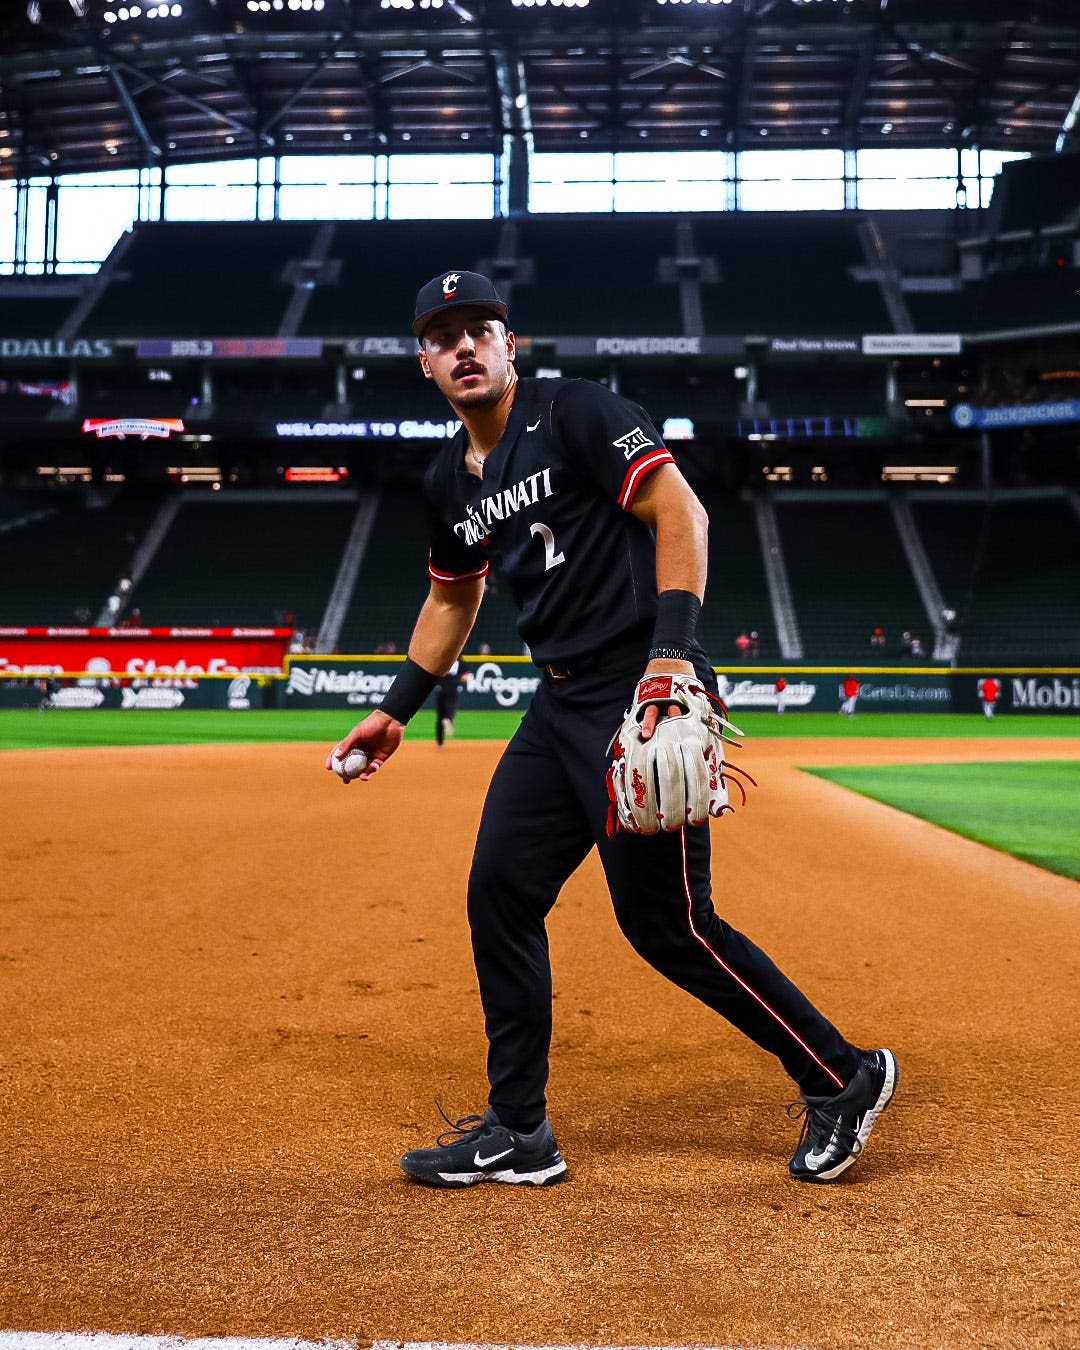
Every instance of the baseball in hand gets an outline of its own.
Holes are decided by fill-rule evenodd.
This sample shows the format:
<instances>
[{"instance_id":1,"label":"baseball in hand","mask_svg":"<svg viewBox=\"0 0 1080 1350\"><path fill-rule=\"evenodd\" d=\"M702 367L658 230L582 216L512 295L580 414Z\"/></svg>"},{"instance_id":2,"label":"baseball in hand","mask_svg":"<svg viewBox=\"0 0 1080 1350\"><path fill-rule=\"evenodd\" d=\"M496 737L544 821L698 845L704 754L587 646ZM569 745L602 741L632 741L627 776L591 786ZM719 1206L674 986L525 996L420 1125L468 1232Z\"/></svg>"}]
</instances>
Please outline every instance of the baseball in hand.
<instances>
[{"instance_id":1,"label":"baseball in hand","mask_svg":"<svg viewBox=\"0 0 1080 1350\"><path fill-rule=\"evenodd\" d=\"M368 757L363 751L353 748L343 758L335 755L331 759L331 764L335 773L345 781L353 780L366 770L368 766Z\"/></svg>"}]
</instances>

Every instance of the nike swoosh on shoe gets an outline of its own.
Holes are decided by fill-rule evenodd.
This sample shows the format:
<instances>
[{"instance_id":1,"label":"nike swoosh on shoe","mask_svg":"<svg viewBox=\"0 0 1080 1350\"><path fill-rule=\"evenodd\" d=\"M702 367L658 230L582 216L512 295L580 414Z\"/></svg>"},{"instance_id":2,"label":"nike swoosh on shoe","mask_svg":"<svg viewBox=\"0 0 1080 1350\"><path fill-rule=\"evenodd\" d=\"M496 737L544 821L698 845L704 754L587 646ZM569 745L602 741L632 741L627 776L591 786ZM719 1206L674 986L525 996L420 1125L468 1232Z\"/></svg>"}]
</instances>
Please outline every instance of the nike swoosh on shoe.
<instances>
[{"instance_id":1,"label":"nike swoosh on shoe","mask_svg":"<svg viewBox=\"0 0 1080 1350\"><path fill-rule=\"evenodd\" d=\"M482 1157L478 1149L474 1156L474 1163L479 1168L483 1168L507 1156L514 1151L513 1147L488 1157Z\"/></svg>"}]
</instances>

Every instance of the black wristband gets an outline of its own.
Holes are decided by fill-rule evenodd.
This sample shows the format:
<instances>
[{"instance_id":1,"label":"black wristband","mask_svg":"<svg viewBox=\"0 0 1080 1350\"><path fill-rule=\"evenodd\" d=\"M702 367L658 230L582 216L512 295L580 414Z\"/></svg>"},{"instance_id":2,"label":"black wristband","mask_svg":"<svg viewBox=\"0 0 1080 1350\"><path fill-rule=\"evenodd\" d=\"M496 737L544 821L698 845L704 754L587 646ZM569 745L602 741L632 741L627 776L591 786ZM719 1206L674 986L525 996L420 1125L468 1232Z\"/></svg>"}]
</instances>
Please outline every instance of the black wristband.
<instances>
[{"instance_id":1,"label":"black wristband","mask_svg":"<svg viewBox=\"0 0 1080 1350\"><path fill-rule=\"evenodd\" d=\"M379 709L404 725L418 712L438 683L438 678L407 657L401 670L380 704Z\"/></svg>"},{"instance_id":2,"label":"black wristband","mask_svg":"<svg viewBox=\"0 0 1080 1350\"><path fill-rule=\"evenodd\" d=\"M696 647L695 632L702 605L697 595L688 590L663 590L659 595L657 613L652 636L650 658L687 659Z\"/></svg>"}]
</instances>

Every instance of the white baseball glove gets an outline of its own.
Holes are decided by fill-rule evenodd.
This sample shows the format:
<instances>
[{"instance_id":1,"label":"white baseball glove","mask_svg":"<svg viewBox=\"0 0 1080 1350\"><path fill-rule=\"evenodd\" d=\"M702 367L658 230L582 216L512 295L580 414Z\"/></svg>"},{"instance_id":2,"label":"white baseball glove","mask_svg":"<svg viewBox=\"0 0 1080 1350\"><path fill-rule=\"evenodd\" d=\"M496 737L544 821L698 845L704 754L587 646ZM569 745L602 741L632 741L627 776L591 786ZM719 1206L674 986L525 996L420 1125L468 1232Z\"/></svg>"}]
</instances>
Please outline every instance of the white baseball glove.
<instances>
[{"instance_id":1,"label":"white baseball glove","mask_svg":"<svg viewBox=\"0 0 1080 1350\"><path fill-rule=\"evenodd\" d=\"M726 720L724 706L710 696L696 677L676 674L649 675L638 682L633 703L609 747L612 758L607 777L610 802L609 834L618 826L633 833L651 834L704 823L710 815L719 817L728 807L728 766L724 761L723 743L738 746L724 731L741 737L742 731ZM647 707L658 705L664 714L672 704L682 709L679 715L662 715L650 740L643 740L641 725Z\"/></svg>"}]
</instances>

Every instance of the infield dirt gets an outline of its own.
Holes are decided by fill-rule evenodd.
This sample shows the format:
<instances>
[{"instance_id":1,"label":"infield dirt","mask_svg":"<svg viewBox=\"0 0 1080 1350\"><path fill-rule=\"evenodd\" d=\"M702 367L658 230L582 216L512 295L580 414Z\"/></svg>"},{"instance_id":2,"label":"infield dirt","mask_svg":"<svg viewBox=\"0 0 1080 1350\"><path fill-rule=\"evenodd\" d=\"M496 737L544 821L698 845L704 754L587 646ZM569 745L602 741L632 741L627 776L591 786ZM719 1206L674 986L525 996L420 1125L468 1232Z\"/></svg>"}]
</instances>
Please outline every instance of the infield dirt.
<instances>
[{"instance_id":1,"label":"infield dirt","mask_svg":"<svg viewBox=\"0 0 1080 1350\"><path fill-rule=\"evenodd\" d=\"M790 1182L785 1165L799 1128L784 1115L794 1089L773 1061L638 960L619 935L594 857L570 881L550 923L556 994L550 1113L571 1168L570 1183L535 1193L499 1186L435 1193L405 1180L396 1157L437 1133L436 1097L453 1117L482 1108L484 1040L464 913L463 888L476 824L497 745L411 743L369 784L342 785L321 768L327 746L302 745L15 751L0 755L5 807L0 836L0 1328L544 1343L1037 1349L1080 1345L1077 1297L1080 1067L1074 1042L1080 969L1080 886L799 772L798 765L1077 757L1077 741L1017 741L757 741L740 759L761 782L748 807L714 824L716 908L767 950L852 1039L897 1051L901 1086L857 1167L835 1187Z\"/></svg>"}]
</instances>

